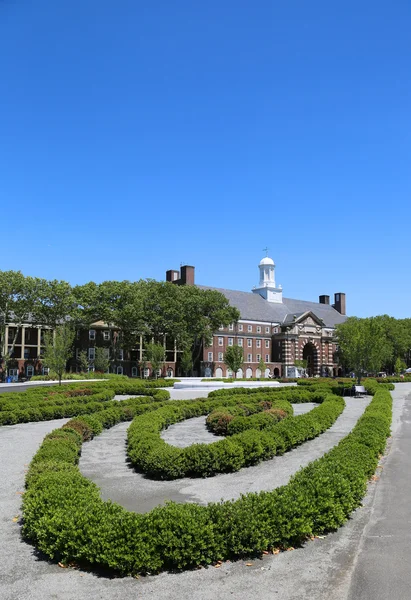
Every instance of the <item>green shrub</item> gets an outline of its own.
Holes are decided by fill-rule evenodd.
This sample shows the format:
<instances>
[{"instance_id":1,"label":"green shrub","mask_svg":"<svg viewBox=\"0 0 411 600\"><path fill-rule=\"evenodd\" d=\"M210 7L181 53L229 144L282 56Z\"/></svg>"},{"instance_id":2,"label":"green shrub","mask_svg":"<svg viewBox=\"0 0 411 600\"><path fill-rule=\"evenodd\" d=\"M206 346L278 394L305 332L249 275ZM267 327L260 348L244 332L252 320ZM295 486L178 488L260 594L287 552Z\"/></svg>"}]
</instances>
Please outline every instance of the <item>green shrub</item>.
<instances>
[{"instance_id":1,"label":"green shrub","mask_svg":"<svg viewBox=\"0 0 411 600\"><path fill-rule=\"evenodd\" d=\"M342 524L360 503L365 491L367 481L374 471L390 430L392 401L388 391L380 388L350 434L329 452L296 473L288 484L272 491L246 494L237 500L210 504L206 506L171 503L142 515L128 512L116 504L102 501L97 487L81 475L76 466L80 438L76 432L65 429L61 435L53 432L46 438L32 462L27 477L27 490L23 498L24 536L36 544L37 548L52 560L97 566L112 569L122 574L154 573L166 569L184 569L225 559L258 554L273 548L287 548L304 542L307 538L334 530ZM246 431L242 447L236 445L235 437L216 443L209 456L211 465L219 460L236 468L236 460L246 448L256 459L262 450L268 453L279 450L272 445L279 439L265 431ZM309 415L322 408L322 417L329 416L342 400L327 400ZM307 425L302 415L277 424L279 428L299 419L304 429ZM157 424L170 418L171 412L161 416L156 409ZM59 460L50 459L50 444L56 444L54 450ZM218 455L225 442L230 444ZM310 419L308 425L315 426L315 420ZM192 456L198 450L191 446ZM297 434L294 427L290 439ZM205 460L200 453L197 460ZM228 462L225 454L231 454Z\"/></svg>"}]
</instances>

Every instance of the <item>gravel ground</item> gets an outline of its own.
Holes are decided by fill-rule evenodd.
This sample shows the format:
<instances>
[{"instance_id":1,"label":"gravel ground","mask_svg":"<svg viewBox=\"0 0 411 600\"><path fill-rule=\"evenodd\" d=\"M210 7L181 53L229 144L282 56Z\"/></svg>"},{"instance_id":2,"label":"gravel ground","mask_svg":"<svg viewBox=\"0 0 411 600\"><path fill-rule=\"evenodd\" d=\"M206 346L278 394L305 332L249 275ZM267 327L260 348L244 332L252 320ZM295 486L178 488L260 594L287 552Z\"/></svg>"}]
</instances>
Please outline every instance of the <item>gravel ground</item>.
<instances>
[{"instance_id":1,"label":"gravel ground","mask_svg":"<svg viewBox=\"0 0 411 600\"><path fill-rule=\"evenodd\" d=\"M103 500L110 499L135 512L145 512L169 500L180 502L195 502L201 504L239 498L243 493L267 490L286 484L291 476L299 469L322 455L336 444L351 430L371 398L353 399L347 397L345 409L332 427L320 436L283 455L234 473L220 474L210 478L182 479L170 481L156 481L134 471L126 461L125 448L126 433L129 423L122 423L106 431L89 443L83 445L80 467L81 472L99 486ZM203 417L191 419L169 428L167 438L170 443L175 443L186 435L192 443L206 440L215 441L216 437L206 431ZM309 410L309 406L303 404L295 405L297 411Z\"/></svg>"},{"instance_id":2,"label":"gravel ground","mask_svg":"<svg viewBox=\"0 0 411 600\"><path fill-rule=\"evenodd\" d=\"M246 598L294 600L344 600L386 598L393 600L408 600L411 587L411 572L404 558L411 554L410 536L405 536L403 545L386 552L387 537L382 537L380 543L379 562L385 564L384 570L366 563L367 554L364 542L376 519L380 522L387 514L396 517L383 493L388 484L403 491L396 481L389 481L392 460L398 456L408 461L408 471L401 469L400 476L404 481L403 472L409 472L411 453L403 453L402 442L411 439L411 419L410 410L411 384L401 384L393 394L394 408L392 449L384 459L381 480L370 483L368 492L363 504L346 524L335 533L309 543L303 548L258 560L227 562L217 569L213 567L176 574L165 573L137 580L130 578L108 578L82 571L63 569L37 557L33 548L21 540L19 523L12 519L21 512L21 492L24 488L24 474L25 468L47 432L63 424L64 420L42 423L25 424L0 428L1 487L0 492L0 594L1 600L98 600L102 599L163 600L242 600ZM411 521L410 509L400 516L403 524ZM409 497L403 499L403 510L409 506ZM377 583L380 577L383 584L379 590Z\"/></svg>"}]
</instances>

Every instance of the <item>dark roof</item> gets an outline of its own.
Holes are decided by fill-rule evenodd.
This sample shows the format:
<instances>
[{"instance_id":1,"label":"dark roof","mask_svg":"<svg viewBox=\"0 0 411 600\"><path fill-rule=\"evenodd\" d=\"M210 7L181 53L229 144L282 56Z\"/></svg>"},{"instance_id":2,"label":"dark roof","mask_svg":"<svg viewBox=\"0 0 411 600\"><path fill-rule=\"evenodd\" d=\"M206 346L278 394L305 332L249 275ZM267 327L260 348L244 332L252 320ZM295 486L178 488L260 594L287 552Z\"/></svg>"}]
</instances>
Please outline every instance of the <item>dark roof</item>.
<instances>
[{"instance_id":1,"label":"dark roof","mask_svg":"<svg viewBox=\"0 0 411 600\"><path fill-rule=\"evenodd\" d=\"M288 323L294 321L294 316L298 317L307 312L313 312L318 318L322 319L326 327L332 327L346 320L346 316L343 316L330 305L307 301L284 298L282 303L268 302L256 293L239 291L200 285L199 288L204 289L209 289L218 291L225 295L231 305L235 307L240 311L241 319L253 321L260 321L274 323Z\"/></svg>"}]
</instances>

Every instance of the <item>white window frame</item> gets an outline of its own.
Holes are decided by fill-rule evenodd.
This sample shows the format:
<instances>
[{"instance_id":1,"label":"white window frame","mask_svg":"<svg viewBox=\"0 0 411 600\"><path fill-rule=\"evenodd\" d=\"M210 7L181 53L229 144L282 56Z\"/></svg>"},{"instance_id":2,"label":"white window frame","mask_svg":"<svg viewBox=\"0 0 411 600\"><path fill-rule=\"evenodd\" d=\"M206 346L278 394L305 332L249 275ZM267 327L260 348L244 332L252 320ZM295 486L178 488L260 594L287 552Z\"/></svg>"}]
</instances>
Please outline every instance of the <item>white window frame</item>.
<instances>
[{"instance_id":1,"label":"white window frame","mask_svg":"<svg viewBox=\"0 0 411 600\"><path fill-rule=\"evenodd\" d=\"M248 329L247 327L248 332L252 332L252 325L248 325Z\"/></svg>"},{"instance_id":2,"label":"white window frame","mask_svg":"<svg viewBox=\"0 0 411 600\"><path fill-rule=\"evenodd\" d=\"M252 362L252 353L248 353L247 356L247 362Z\"/></svg>"},{"instance_id":3,"label":"white window frame","mask_svg":"<svg viewBox=\"0 0 411 600\"><path fill-rule=\"evenodd\" d=\"M267 340L266 338L265 343L265 348L267 348L267 350L270 346L270 340Z\"/></svg>"},{"instance_id":4,"label":"white window frame","mask_svg":"<svg viewBox=\"0 0 411 600\"><path fill-rule=\"evenodd\" d=\"M222 337L218 337L218 346L223 346L224 344L224 338Z\"/></svg>"},{"instance_id":5,"label":"white window frame","mask_svg":"<svg viewBox=\"0 0 411 600\"><path fill-rule=\"evenodd\" d=\"M116 371L117 374L119 375L123 375L123 366L117 366Z\"/></svg>"},{"instance_id":6,"label":"white window frame","mask_svg":"<svg viewBox=\"0 0 411 600\"><path fill-rule=\"evenodd\" d=\"M124 360L124 350L119 348L118 353L119 360Z\"/></svg>"},{"instance_id":7,"label":"white window frame","mask_svg":"<svg viewBox=\"0 0 411 600\"><path fill-rule=\"evenodd\" d=\"M261 333L261 326L257 326L257 333Z\"/></svg>"},{"instance_id":8,"label":"white window frame","mask_svg":"<svg viewBox=\"0 0 411 600\"><path fill-rule=\"evenodd\" d=\"M248 348L252 348L252 340L251 338L247 338L247 346Z\"/></svg>"},{"instance_id":9,"label":"white window frame","mask_svg":"<svg viewBox=\"0 0 411 600\"><path fill-rule=\"evenodd\" d=\"M228 346L233 346L233 338L229 337L228 340Z\"/></svg>"},{"instance_id":10,"label":"white window frame","mask_svg":"<svg viewBox=\"0 0 411 600\"><path fill-rule=\"evenodd\" d=\"M89 347L88 350L88 359L91 360L95 360L95 347Z\"/></svg>"},{"instance_id":11,"label":"white window frame","mask_svg":"<svg viewBox=\"0 0 411 600\"><path fill-rule=\"evenodd\" d=\"M243 347L243 338L238 338L238 346Z\"/></svg>"},{"instance_id":12,"label":"white window frame","mask_svg":"<svg viewBox=\"0 0 411 600\"><path fill-rule=\"evenodd\" d=\"M218 355L218 360L219 362L223 362L224 357L223 352L219 352Z\"/></svg>"},{"instance_id":13,"label":"white window frame","mask_svg":"<svg viewBox=\"0 0 411 600\"><path fill-rule=\"evenodd\" d=\"M261 358L261 354L257 354L256 357L256 362L260 362Z\"/></svg>"},{"instance_id":14,"label":"white window frame","mask_svg":"<svg viewBox=\"0 0 411 600\"><path fill-rule=\"evenodd\" d=\"M48 375L50 370L49 367L47 367L43 366L42 369L42 375Z\"/></svg>"},{"instance_id":15,"label":"white window frame","mask_svg":"<svg viewBox=\"0 0 411 600\"><path fill-rule=\"evenodd\" d=\"M256 346L257 348L261 348L261 341L262 340L258 339L256 341Z\"/></svg>"},{"instance_id":16,"label":"white window frame","mask_svg":"<svg viewBox=\"0 0 411 600\"><path fill-rule=\"evenodd\" d=\"M135 366L133 366L131 370L131 376L133 377L137 377L138 375L138 368Z\"/></svg>"},{"instance_id":17,"label":"white window frame","mask_svg":"<svg viewBox=\"0 0 411 600\"><path fill-rule=\"evenodd\" d=\"M243 324L239 324L238 327L238 331L242 332L243 330Z\"/></svg>"},{"instance_id":18,"label":"white window frame","mask_svg":"<svg viewBox=\"0 0 411 600\"><path fill-rule=\"evenodd\" d=\"M228 329L230 330L228 331L233 331L234 329L234 324L232 323L230 323Z\"/></svg>"},{"instance_id":19,"label":"white window frame","mask_svg":"<svg viewBox=\"0 0 411 600\"><path fill-rule=\"evenodd\" d=\"M103 340L105 341L109 341L110 339L110 331L108 330L104 330L103 333Z\"/></svg>"},{"instance_id":20,"label":"white window frame","mask_svg":"<svg viewBox=\"0 0 411 600\"><path fill-rule=\"evenodd\" d=\"M104 348L104 355L106 359L109 359L110 357L110 348L106 347L108 348Z\"/></svg>"},{"instance_id":21,"label":"white window frame","mask_svg":"<svg viewBox=\"0 0 411 600\"><path fill-rule=\"evenodd\" d=\"M270 333L270 328L268 325L265 329L266 334L267 333Z\"/></svg>"},{"instance_id":22,"label":"white window frame","mask_svg":"<svg viewBox=\"0 0 411 600\"><path fill-rule=\"evenodd\" d=\"M208 362L213 362L213 352L208 352Z\"/></svg>"},{"instance_id":23,"label":"white window frame","mask_svg":"<svg viewBox=\"0 0 411 600\"><path fill-rule=\"evenodd\" d=\"M26 368L26 375L27 377L31 377L33 376L35 371L34 370L34 366L32 365L27 365ZM29 373L30 370L30 375Z\"/></svg>"},{"instance_id":24,"label":"white window frame","mask_svg":"<svg viewBox=\"0 0 411 600\"><path fill-rule=\"evenodd\" d=\"M265 361L266 363L270 362L270 358L269 354L266 354L265 357Z\"/></svg>"},{"instance_id":25,"label":"white window frame","mask_svg":"<svg viewBox=\"0 0 411 600\"><path fill-rule=\"evenodd\" d=\"M96 330L92 329L90 329L89 332L89 340L95 340L96 338Z\"/></svg>"}]
</instances>

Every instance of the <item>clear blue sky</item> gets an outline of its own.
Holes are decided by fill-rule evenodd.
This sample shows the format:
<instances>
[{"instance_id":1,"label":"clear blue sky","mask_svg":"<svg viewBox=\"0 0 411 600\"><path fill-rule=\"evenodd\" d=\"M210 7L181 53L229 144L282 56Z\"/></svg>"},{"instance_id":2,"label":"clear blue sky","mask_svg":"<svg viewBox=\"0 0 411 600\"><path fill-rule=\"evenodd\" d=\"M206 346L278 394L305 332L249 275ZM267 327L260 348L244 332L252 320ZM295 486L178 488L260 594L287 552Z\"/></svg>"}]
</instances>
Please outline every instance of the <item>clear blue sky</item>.
<instances>
[{"instance_id":1,"label":"clear blue sky","mask_svg":"<svg viewBox=\"0 0 411 600\"><path fill-rule=\"evenodd\" d=\"M0 160L1 270L18 269L29 275L69 280L72 284L109 279L164 278L164 270L184 264L196 265L197 283L247 290L258 282L257 265L267 244L277 265L277 278L287 297L316 300L319 294L347 293L348 313L360 316L387 313L397 317L411 317L411 197L411 5L409 0L371 0L336 2L325 0L234 0L149 0L0 0Z\"/></svg>"}]
</instances>

